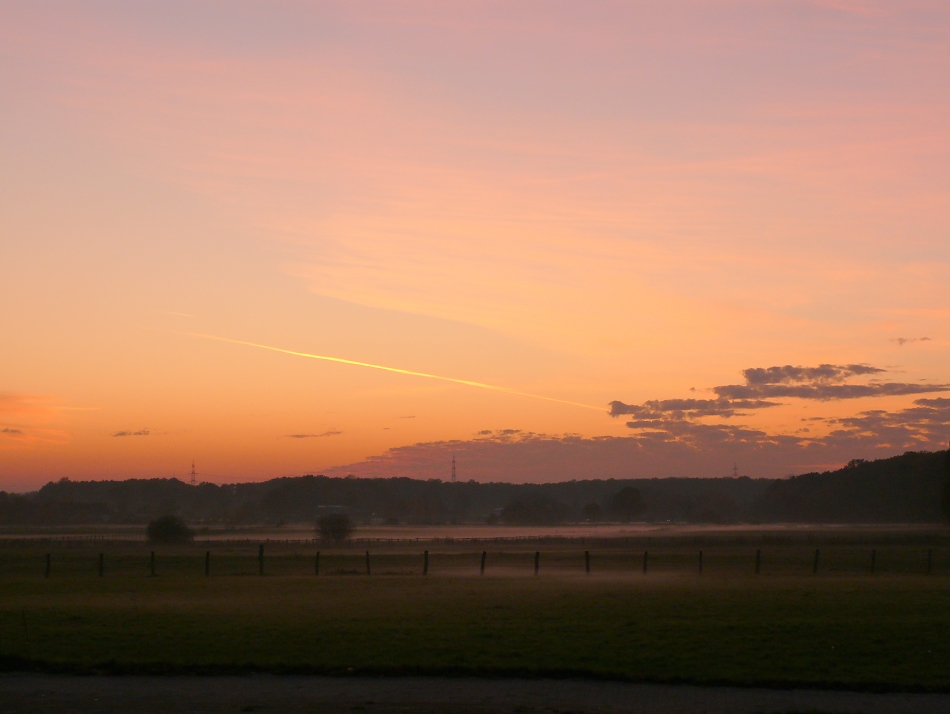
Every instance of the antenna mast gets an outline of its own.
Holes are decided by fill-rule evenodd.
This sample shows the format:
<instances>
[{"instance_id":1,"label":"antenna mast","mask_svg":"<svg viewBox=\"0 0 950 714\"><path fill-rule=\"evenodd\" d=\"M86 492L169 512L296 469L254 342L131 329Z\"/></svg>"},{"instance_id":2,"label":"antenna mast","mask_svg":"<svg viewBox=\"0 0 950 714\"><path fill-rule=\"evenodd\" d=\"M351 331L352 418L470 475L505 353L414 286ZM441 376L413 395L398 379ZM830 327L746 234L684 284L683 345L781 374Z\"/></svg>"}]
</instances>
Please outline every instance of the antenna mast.
<instances>
[{"instance_id":1,"label":"antenna mast","mask_svg":"<svg viewBox=\"0 0 950 714\"><path fill-rule=\"evenodd\" d=\"M456 466L456 461L454 453L452 459L451 479L451 483L455 483L457 479Z\"/></svg>"},{"instance_id":2,"label":"antenna mast","mask_svg":"<svg viewBox=\"0 0 950 714\"><path fill-rule=\"evenodd\" d=\"M190 474L190 482L192 486L196 486L196 476L195 463L193 458L192 468Z\"/></svg>"},{"instance_id":3,"label":"antenna mast","mask_svg":"<svg viewBox=\"0 0 950 714\"><path fill-rule=\"evenodd\" d=\"M738 478L739 476L739 472L737 467L737 463L734 462L733 474L733 478Z\"/></svg>"}]
</instances>

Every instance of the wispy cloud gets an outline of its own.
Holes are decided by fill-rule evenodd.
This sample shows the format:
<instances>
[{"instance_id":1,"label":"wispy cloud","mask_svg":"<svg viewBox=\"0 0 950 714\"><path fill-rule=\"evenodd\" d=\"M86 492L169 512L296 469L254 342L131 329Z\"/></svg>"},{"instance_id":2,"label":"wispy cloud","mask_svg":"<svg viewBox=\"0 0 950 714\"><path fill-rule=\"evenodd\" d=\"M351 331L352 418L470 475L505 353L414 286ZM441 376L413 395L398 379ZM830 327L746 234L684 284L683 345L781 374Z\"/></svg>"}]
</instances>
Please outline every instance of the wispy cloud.
<instances>
[{"instance_id":1,"label":"wispy cloud","mask_svg":"<svg viewBox=\"0 0 950 714\"><path fill-rule=\"evenodd\" d=\"M320 438L341 435L343 431L331 431L333 430L320 433L304 433L287 435L288 438L297 439Z\"/></svg>"},{"instance_id":2,"label":"wispy cloud","mask_svg":"<svg viewBox=\"0 0 950 714\"><path fill-rule=\"evenodd\" d=\"M831 364L822 364L816 367L807 367L786 365L766 368L748 368L742 371L748 385L803 383L841 383L854 376L885 373L885 369L879 368L864 364L837 365Z\"/></svg>"},{"instance_id":3,"label":"wispy cloud","mask_svg":"<svg viewBox=\"0 0 950 714\"><path fill-rule=\"evenodd\" d=\"M932 341L930 337L920 337L912 338L900 337L896 337L898 338L893 338L889 341L896 342L900 346L913 343L920 342Z\"/></svg>"},{"instance_id":4,"label":"wispy cloud","mask_svg":"<svg viewBox=\"0 0 950 714\"><path fill-rule=\"evenodd\" d=\"M111 435L114 437L141 436L148 436L151 432L147 429L143 429L138 431L122 431L116 432Z\"/></svg>"},{"instance_id":5,"label":"wispy cloud","mask_svg":"<svg viewBox=\"0 0 950 714\"><path fill-rule=\"evenodd\" d=\"M489 430L481 430L476 433L476 437L491 440L507 442L520 437L524 432L520 429L509 429Z\"/></svg>"},{"instance_id":6,"label":"wispy cloud","mask_svg":"<svg viewBox=\"0 0 950 714\"><path fill-rule=\"evenodd\" d=\"M34 394L10 392L0 392L0 420L6 424L0 430L0 436L4 437L0 445L0 449L5 450L29 449L45 445L61 444L69 441L69 433L63 429L63 412L71 409L62 404L62 400L54 397Z\"/></svg>"},{"instance_id":7,"label":"wispy cloud","mask_svg":"<svg viewBox=\"0 0 950 714\"><path fill-rule=\"evenodd\" d=\"M0 414L37 418L48 418L54 416L60 409L55 398L32 394L8 392L0 392Z\"/></svg>"},{"instance_id":8,"label":"wispy cloud","mask_svg":"<svg viewBox=\"0 0 950 714\"><path fill-rule=\"evenodd\" d=\"M780 402L775 402L755 399L751 400L744 399L734 400L721 398L717 399L683 399L649 400L640 405L630 405L617 401L610 402L610 416L633 415L641 418L654 419L659 418L690 419L708 416L732 417L740 410L749 410L780 406Z\"/></svg>"}]
</instances>

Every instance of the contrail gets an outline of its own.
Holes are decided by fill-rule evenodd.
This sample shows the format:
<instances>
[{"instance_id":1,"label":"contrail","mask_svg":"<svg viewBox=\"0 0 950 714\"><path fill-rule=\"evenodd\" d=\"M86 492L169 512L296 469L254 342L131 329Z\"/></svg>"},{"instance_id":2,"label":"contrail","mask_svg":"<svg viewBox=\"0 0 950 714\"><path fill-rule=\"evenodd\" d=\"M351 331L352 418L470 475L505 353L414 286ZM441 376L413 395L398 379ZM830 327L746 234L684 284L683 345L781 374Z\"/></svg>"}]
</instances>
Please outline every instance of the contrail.
<instances>
[{"instance_id":1,"label":"contrail","mask_svg":"<svg viewBox=\"0 0 950 714\"><path fill-rule=\"evenodd\" d=\"M184 334L189 336L241 345L249 346L290 355L369 368L392 372L400 374L444 381L484 389L537 399L600 411L605 411L602 407L590 405L539 395L522 392L507 388L483 383L380 365L336 357L319 355L289 350L246 341L237 340L206 334L189 332Z\"/></svg>"}]
</instances>

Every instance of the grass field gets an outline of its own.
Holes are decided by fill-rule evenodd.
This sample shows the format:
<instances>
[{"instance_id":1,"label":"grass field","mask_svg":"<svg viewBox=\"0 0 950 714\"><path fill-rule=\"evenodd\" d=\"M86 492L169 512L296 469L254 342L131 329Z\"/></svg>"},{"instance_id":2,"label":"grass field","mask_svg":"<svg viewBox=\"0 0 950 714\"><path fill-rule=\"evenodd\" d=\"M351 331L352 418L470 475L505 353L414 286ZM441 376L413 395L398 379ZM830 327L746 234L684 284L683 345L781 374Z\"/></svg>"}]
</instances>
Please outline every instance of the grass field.
<instances>
[{"instance_id":1,"label":"grass field","mask_svg":"<svg viewBox=\"0 0 950 714\"><path fill-rule=\"evenodd\" d=\"M950 690L950 553L944 542L869 542L861 539L827 544L791 540L762 544L761 574L754 571L755 547L717 540L702 544L704 572L699 576L696 541L651 543L648 574L642 574L643 543L591 550L591 576L584 573L583 548L571 543L541 545L540 575L533 577L534 548L488 547L486 576L478 577L480 550L469 545L431 547L428 577L421 577L422 553L415 544L378 545L371 558L373 575L365 576L365 546L323 550L320 577L314 576L314 545L267 543L264 578L258 575L257 544L217 544L157 550L156 577L149 577L149 546L141 543L8 544L0 549L0 659L7 668L119 671L224 671L253 670L350 673L578 675L647 681ZM814 548L821 547L819 574L812 573ZM211 577L204 576L205 551L211 550ZM50 578L44 577L46 551L52 554ZM105 553L103 578L98 576L98 552ZM870 548L876 550L874 575L870 571ZM926 574L927 550L931 550L931 574Z\"/></svg>"}]
</instances>

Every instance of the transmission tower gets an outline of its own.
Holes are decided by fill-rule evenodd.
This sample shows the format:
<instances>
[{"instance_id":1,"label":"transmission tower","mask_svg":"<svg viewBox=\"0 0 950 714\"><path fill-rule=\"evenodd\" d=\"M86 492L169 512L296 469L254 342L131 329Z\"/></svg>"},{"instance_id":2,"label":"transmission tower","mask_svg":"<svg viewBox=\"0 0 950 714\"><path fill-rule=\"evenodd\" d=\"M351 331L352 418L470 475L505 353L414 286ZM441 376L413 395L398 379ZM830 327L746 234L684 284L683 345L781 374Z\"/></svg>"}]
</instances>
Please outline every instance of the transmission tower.
<instances>
[{"instance_id":1,"label":"transmission tower","mask_svg":"<svg viewBox=\"0 0 950 714\"><path fill-rule=\"evenodd\" d=\"M739 471L737 467L737 463L734 462L733 474L733 478L738 478L739 476Z\"/></svg>"},{"instance_id":2,"label":"transmission tower","mask_svg":"<svg viewBox=\"0 0 950 714\"><path fill-rule=\"evenodd\" d=\"M195 463L193 458L192 468L190 474L190 482L193 487L197 484L196 477L197 476L195 468Z\"/></svg>"},{"instance_id":3,"label":"transmission tower","mask_svg":"<svg viewBox=\"0 0 950 714\"><path fill-rule=\"evenodd\" d=\"M457 479L456 466L456 461L454 453L452 459L451 479L451 483L455 483Z\"/></svg>"}]
</instances>

